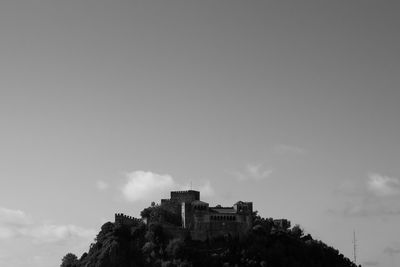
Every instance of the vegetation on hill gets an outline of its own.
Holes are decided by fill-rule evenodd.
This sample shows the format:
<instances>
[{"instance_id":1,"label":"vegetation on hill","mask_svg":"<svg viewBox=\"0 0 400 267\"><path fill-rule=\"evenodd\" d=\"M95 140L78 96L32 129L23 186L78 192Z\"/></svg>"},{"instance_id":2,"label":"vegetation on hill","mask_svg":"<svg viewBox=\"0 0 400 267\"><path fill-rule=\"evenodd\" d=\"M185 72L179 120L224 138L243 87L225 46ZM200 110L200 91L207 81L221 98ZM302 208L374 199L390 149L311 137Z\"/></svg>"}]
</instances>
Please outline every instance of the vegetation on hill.
<instances>
[{"instance_id":1,"label":"vegetation on hill","mask_svg":"<svg viewBox=\"0 0 400 267\"><path fill-rule=\"evenodd\" d=\"M103 225L94 242L87 253L83 254L79 259L69 252L62 260L61 267L123 267L146 266L172 267L201 266L225 266L290 267L299 267L303 266L312 267L357 267L350 260L346 258L335 249L320 241L314 240L309 234L305 236L300 226L296 225L292 228L282 229L276 226L271 218L267 219L254 214L254 225L251 231L241 240L227 236L222 236L218 238L202 242L189 239L190 235L179 238L169 235L164 231L162 222L153 222L148 226L142 223L128 227L108 222ZM146 209L142 212L147 216L154 211L153 217L166 217L158 215L159 209Z\"/></svg>"}]
</instances>

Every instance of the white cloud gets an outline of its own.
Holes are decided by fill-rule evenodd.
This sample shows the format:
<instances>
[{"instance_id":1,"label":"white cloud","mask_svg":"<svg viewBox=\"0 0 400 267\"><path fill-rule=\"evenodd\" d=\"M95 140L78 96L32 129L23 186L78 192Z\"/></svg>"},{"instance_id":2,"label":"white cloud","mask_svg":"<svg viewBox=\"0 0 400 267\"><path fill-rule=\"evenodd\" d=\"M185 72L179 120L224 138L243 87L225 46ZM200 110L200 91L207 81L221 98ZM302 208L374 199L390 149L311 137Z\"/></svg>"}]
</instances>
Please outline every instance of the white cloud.
<instances>
[{"instance_id":1,"label":"white cloud","mask_svg":"<svg viewBox=\"0 0 400 267\"><path fill-rule=\"evenodd\" d=\"M100 180L96 182L96 186L99 191L103 191L107 190L109 186L106 182Z\"/></svg>"},{"instance_id":2,"label":"white cloud","mask_svg":"<svg viewBox=\"0 0 400 267\"><path fill-rule=\"evenodd\" d=\"M0 207L0 222L1 224L24 225L32 223L32 221L27 214L20 210L7 209L7 208Z\"/></svg>"},{"instance_id":3,"label":"white cloud","mask_svg":"<svg viewBox=\"0 0 400 267\"><path fill-rule=\"evenodd\" d=\"M61 225L36 222L31 219L25 212L18 210L14 210L0 207L0 239L21 238L26 238L36 243L51 243L63 241L67 241L71 239L91 239L95 237L95 231L91 229L87 229L73 225Z\"/></svg>"},{"instance_id":4,"label":"white cloud","mask_svg":"<svg viewBox=\"0 0 400 267\"><path fill-rule=\"evenodd\" d=\"M273 170L269 168L265 168L262 164L247 164L244 170L245 171L237 172L239 171L233 172L229 172L233 175L239 180L241 181L248 180L260 180L268 178L273 172Z\"/></svg>"},{"instance_id":5,"label":"white cloud","mask_svg":"<svg viewBox=\"0 0 400 267\"><path fill-rule=\"evenodd\" d=\"M20 230L28 227L33 223L31 219L23 211L19 210L8 209L3 207L0 207L0 239L5 239L12 238L18 235L20 235Z\"/></svg>"},{"instance_id":6,"label":"white cloud","mask_svg":"<svg viewBox=\"0 0 400 267\"><path fill-rule=\"evenodd\" d=\"M57 242L70 239L78 238L87 239L91 239L95 237L95 231L91 229L86 229L78 226L72 225L62 225L48 224L44 224L26 230L24 234L27 236L32 237L35 242L42 243L50 243Z\"/></svg>"},{"instance_id":7,"label":"white cloud","mask_svg":"<svg viewBox=\"0 0 400 267\"><path fill-rule=\"evenodd\" d=\"M338 188L336 191L349 198L349 202L339 211L330 210L330 212L341 214L346 217L353 216L357 217L382 216L400 216L400 206L399 202L400 192L400 180L397 178L386 176L376 173L369 173L364 181L359 181L355 180L351 181L344 181Z\"/></svg>"},{"instance_id":8,"label":"white cloud","mask_svg":"<svg viewBox=\"0 0 400 267\"><path fill-rule=\"evenodd\" d=\"M255 178L256 179L261 179L268 178L272 173L273 172L272 169L266 169L261 165L263 164L248 164L246 167L247 173L249 173L251 177Z\"/></svg>"},{"instance_id":9,"label":"white cloud","mask_svg":"<svg viewBox=\"0 0 400 267\"><path fill-rule=\"evenodd\" d=\"M293 154L302 155L307 153L307 151L303 148L295 146L284 144L276 144L273 149L275 153L282 154Z\"/></svg>"},{"instance_id":10,"label":"white cloud","mask_svg":"<svg viewBox=\"0 0 400 267\"><path fill-rule=\"evenodd\" d=\"M158 174L148 171L135 171L127 174L127 183L123 186L122 191L124 198L129 201L154 200L154 196L159 196L163 195L174 188L176 184L174 180L170 175L166 174Z\"/></svg>"},{"instance_id":11,"label":"white cloud","mask_svg":"<svg viewBox=\"0 0 400 267\"><path fill-rule=\"evenodd\" d=\"M376 173L370 173L368 176L367 187L370 192L379 197L391 196L398 195L400 194L400 180L397 178L390 177L381 175Z\"/></svg>"},{"instance_id":12,"label":"white cloud","mask_svg":"<svg viewBox=\"0 0 400 267\"><path fill-rule=\"evenodd\" d=\"M191 186L188 184L184 185L177 182L171 175L165 174L159 174L148 171L142 171L138 170L127 174L127 181L121 189L125 199L132 202L137 201L152 201L156 198L162 196L168 195L169 191L178 190L188 190ZM202 196L210 196L214 194L214 191L209 181L206 181L193 190L199 190Z\"/></svg>"}]
</instances>

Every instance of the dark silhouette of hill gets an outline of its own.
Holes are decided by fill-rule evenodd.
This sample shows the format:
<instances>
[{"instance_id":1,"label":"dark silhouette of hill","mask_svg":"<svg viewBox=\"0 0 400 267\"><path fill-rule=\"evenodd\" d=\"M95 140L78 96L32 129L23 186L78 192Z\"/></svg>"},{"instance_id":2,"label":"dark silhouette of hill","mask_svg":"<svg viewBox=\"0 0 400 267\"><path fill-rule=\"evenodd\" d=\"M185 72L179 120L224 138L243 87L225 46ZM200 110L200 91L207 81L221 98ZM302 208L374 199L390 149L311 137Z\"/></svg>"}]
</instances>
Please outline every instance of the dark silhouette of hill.
<instances>
[{"instance_id":1,"label":"dark silhouette of hill","mask_svg":"<svg viewBox=\"0 0 400 267\"><path fill-rule=\"evenodd\" d=\"M297 225L291 228L280 228L276 226L271 218L267 219L262 218L254 213L254 225L251 231L241 240L228 236L222 236L213 240L199 241L191 240L190 235L176 237L164 230L164 224L160 221L153 222L148 225L140 222L131 226L117 224L108 222L103 225L94 242L87 253L83 254L79 259L69 252L62 260L61 267L122 267L145 266L176 267L193 266L242 266L275 267L356 267L356 265L333 248L320 241L315 240L309 235L304 235L303 230Z\"/></svg>"}]
</instances>

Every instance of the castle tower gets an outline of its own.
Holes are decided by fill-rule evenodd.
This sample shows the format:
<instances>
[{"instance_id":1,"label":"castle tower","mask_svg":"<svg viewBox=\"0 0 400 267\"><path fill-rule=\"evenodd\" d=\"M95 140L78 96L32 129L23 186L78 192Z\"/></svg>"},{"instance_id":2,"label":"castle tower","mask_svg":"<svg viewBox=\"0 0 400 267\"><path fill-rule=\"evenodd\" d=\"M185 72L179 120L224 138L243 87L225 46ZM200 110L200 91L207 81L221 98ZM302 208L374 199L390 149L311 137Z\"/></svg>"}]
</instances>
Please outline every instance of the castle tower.
<instances>
[{"instance_id":1,"label":"castle tower","mask_svg":"<svg viewBox=\"0 0 400 267\"><path fill-rule=\"evenodd\" d=\"M171 201L175 201L179 203L185 202L186 203L190 203L196 200L200 200L200 192L198 191L193 190L190 190L186 191L172 191L171 194Z\"/></svg>"}]
</instances>

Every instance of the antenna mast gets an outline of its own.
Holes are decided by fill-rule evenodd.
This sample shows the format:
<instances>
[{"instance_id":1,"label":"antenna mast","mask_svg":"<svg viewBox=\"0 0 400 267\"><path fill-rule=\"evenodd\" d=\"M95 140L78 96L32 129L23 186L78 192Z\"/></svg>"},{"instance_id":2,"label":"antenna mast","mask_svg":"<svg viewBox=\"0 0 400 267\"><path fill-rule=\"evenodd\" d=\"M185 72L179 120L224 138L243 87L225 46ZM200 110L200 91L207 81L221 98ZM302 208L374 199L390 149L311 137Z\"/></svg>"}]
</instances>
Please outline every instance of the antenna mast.
<instances>
[{"instance_id":1,"label":"antenna mast","mask_svg":"<svg viewBox=\"0 0 400 267\"><path fill-rule=\"evenodd\" d=\"M353 249L354 263L357 264L357 257L356 252L357 246L356 239L355 230L353 230Z\"/></svg>"}]
</instances>

